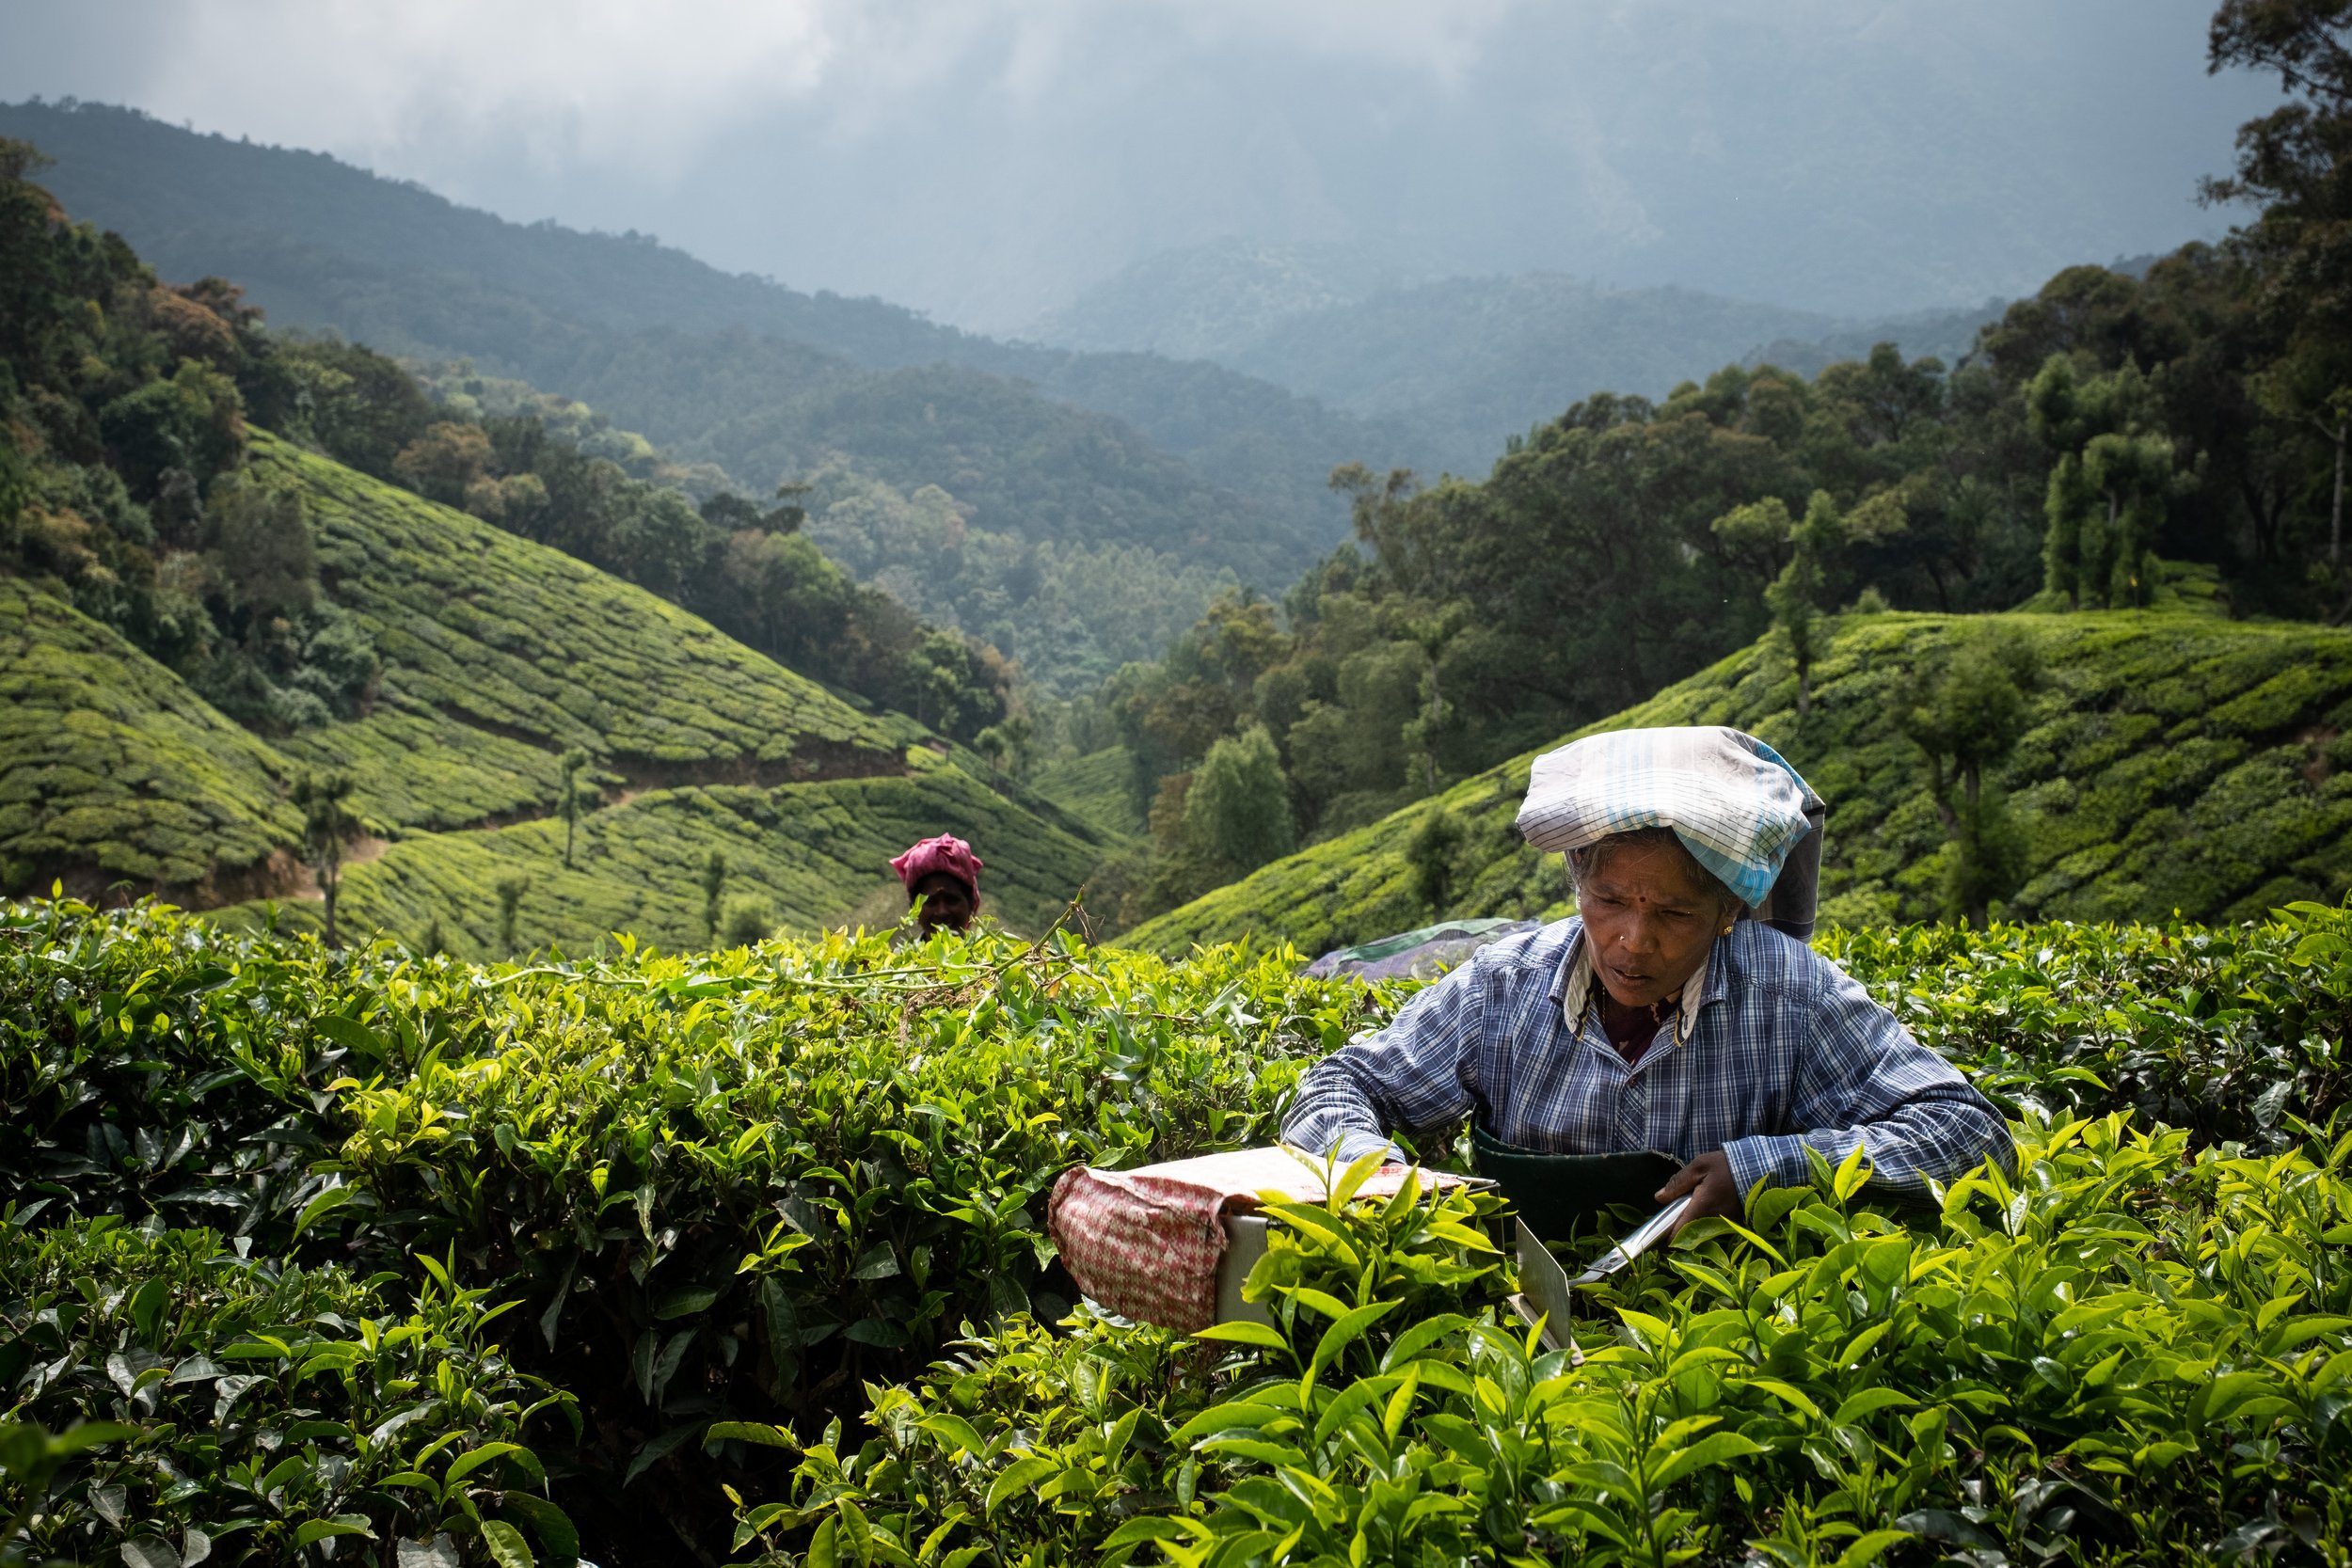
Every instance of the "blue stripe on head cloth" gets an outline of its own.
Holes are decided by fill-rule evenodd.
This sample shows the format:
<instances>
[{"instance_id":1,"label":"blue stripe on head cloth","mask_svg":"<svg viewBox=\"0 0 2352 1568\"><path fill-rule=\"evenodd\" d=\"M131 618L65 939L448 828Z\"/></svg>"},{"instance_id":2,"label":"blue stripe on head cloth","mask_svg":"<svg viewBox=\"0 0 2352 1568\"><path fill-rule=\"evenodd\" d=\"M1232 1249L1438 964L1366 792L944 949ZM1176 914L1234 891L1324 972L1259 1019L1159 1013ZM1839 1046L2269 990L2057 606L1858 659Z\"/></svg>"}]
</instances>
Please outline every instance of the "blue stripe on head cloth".
<instances>
[{"instance_id":1,"label":"blue stripe on head cloth","mask_svg":"<svg viewBox=\"0 0 2352 1568\"><path fill-rule=\"evenodd\" d=\"M1678 726L1618 731L1586 737L1536 758L1517 826L1530 844L1540 850L1566 853L1588 847L1613 834L1645 828L1668 827L1696 860L1750 908L1764 904L1789 856L1826 808L1803 779L1771 746L1740 731L1722 726Z\"/></svg>"}]
</instances>

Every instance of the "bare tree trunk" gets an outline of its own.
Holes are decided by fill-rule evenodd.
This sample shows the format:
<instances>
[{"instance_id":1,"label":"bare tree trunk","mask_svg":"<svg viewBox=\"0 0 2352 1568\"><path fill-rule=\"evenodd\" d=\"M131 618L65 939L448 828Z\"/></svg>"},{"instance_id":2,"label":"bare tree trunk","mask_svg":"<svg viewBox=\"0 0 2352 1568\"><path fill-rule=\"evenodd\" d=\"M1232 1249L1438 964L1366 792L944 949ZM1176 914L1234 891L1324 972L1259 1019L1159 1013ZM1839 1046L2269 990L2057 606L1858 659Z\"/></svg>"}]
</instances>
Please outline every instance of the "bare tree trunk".
<instances>
[{"instance_id":1,"label":"bare tree trunk","mask_svg":"<svg viewBox=\"0 0 2352 1568\"><path fill-rule=\"evenodd\" d=\"M2277 497L2251 476L2240 480L2239 492L2248 519L2251 553L2256 563L2267 565L2273 554L2277 515L2280 503Z\"/></svg>"},{"instance_id":2,"label":"bare tree trunk","mask_svg":"<svg viewBox=\"0 0 2352 1568\"><path fill-rule=\"evenodd\" d=\"M1989 902L1983 895L1981 870L1979 862L1981 852L1982 819L1979 808L1981 777L1979 768L1968 766L1963 768L1963 796L1966 807L1966 816L1959 841L1967 895L1963 905L1963 918L1972 928L1982 930L1989 927Z\"/></svg>"},{"instance_id":3,"label":"bare tree trunk","mask_svg":"<svg viewBox=\"0 0 2352 1568\"><path fill-rule=\"evenodd\" d=\"M2352 431L2352 421L2340 421L2333 430L2334 464L2329 559L2331 567L2341 565L2346 465L2346 437Z\"/></svg>"},{"instance_id":4,"label":"bare tree trunk","mask_svg":"<svg viewBox=\"0 0 2352 1568\"><path fill-rule=\"evenodd\" d=\"M1425 655L1429 660L1430 702L1424 735L1424 768L1427 792L1434 795L1436 791L1435 737L1442 712L1442 704L1437 649L1425 648Z\"/></svg>"},{"instance_id":5,"label":"bare tree trunk","mask_svg":"<svg viewBox=\"0 0 2352 1568\"><path fill-rule=\"evenodd\" d=\"M340 878L340 854L331 847L322 862L321 878L324 900L325 943L331 948L339 946L337 928L337 904Z\"/></svg>"},{"instance_id":6,"label":"bare tree trunk","mask_svg":"<svg viewBox=\"0 0 2352 1568\"><path fill-rule=\"evenodd\" d=\"M2106 528L2105 554L2116 547L2122 505L2121 491L2109 490L2109 513ZM2113 608L2107 597L2107 583L2098 584L2098 603L2103 608ZM2110 564L2107 577L2112 579L2113 568Z\"/></svg>"},{"instance_id":7,"label":"bare tree trunk","mask_svg":"<svg viewBox=\"0 0 2352 1568\"><path fill-rule=\"evenodd\" d=\"M2341 566L2344 510L2346 472L2346 439L2352 436L2352 420L2341 420L2331 426L2314 415L2308 417L2308 422L2331 443L2334 458L2328 561L2331 567Z\"/></svg>"},{"instance_id":8,"label":"bare tree trunk","mask_svg":"<svg viewBox=\"0 0 2352 1568\"><path fill-rule=\"evenodd\" d=\"M1947 833L1957 838L1959 832L1959 820L1949 802L1941 755L1930 753L1929 760L1931 778L1931 798L1939 817Z\"/></svg>"}]
</instances>

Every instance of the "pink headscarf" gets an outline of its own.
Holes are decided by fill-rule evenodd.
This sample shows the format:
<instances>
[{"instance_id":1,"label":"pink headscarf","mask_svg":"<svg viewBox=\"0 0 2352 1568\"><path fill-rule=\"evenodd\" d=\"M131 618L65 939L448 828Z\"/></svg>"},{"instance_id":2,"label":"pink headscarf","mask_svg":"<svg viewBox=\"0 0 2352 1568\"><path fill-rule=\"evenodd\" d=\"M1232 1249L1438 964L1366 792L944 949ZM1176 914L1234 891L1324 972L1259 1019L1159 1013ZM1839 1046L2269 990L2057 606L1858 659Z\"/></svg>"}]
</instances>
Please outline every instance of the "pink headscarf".
<instances>
[{"instance_id":1,"label":"pink headscarf","mask_svg":"<svg viewBox=\"0 0 2352 1568\"><path fill-rule=\"evenodd\" d=\"M911 895L922 878L936 873L945 873L963 882L972 892L977 901L978 874L984 864L967 843L950 834L945 834L919 841L889 863Z\"/></svg>"}]
</instances>

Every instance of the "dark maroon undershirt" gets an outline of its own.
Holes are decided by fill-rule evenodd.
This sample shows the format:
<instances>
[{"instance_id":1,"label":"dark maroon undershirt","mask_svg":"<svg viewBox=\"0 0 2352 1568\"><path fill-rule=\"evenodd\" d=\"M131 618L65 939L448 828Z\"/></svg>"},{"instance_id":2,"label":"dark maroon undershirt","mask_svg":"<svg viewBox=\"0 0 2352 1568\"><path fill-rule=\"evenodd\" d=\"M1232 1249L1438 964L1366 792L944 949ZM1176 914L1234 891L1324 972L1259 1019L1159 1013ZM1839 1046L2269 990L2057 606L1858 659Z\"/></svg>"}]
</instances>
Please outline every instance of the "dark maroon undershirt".
<instances>
[{"instance_id":1,"label":"dark maroon undershirt","mask_svg":"<svg viewBox=\"0 0 2352 1568\"><path fill-rule=\"evenodd\" d=\"M1602 991L1601 1019L1606 1036L1629 1067L1637 1066L1663 1024L1648 1007L1626 1008L1617 1004Z\"/></svg>"}]
</instances>

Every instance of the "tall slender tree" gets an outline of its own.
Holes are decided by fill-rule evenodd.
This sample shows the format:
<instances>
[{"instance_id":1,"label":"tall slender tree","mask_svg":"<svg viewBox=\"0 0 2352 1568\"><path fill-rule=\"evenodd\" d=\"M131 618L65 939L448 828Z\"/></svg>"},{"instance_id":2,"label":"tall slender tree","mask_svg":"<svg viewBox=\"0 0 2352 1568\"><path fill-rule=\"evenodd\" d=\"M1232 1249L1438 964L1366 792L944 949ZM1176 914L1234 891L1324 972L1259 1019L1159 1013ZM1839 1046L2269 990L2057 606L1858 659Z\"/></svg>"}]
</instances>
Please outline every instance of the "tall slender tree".
<instances>
[{"instance_id":1,"label":"tall slender tree","mask_svg":"<svg viewBox=\"0 0 2352 1568\"><path fill-rule=\"evenodd\" d=\"M359 833L361 824L347 807L354 782L346 771L299 775L290 792L290 800L303 813L305 860L315 875L323 895L325 940L328 947L339 946L338 908L341 870L350 841Z\"/></svg>"},{"instance_id":2,"label":"tall slender tree","mask_svg":"<svg viewBox=\"0 0 2352 1568\"><path fill-rule=\"evenodd\" d=\"M500 879L495 889L499 901L501 942L503 953L511 958L518 946L518 920L520 904L531 884L529 877L517 874Z\"/></svg>"},{"instance_id":3,"label":"tall slender tree","mask_svg":"<svg viewBox=\"0 0 2352 1568\"><path fill-rule=\"evenodd\" d=\"M727 859L723 851L713 849L706 860L701 876L701 886L705 901L706 942L715 945L722 921L722 902L728 868Z\"/></svg>"},{"instance_id":4,"label":"tall slender tree","mask_svg":"<svg viewBox=\"0 0 2352 1568\"><path fill-rule=\"evenodd\" d=\"M2013 891L2024 867L2024 833L1997 784L1997 772L2024 734L2028 721L2026 694L2039 684L2039 667L2033 649L2022 638L1996 628L1979 628L1962 638L1943 659L1921 667L1897 718L1901 728L1924 754L1929 767L1931 798L1956 852L1946 886L1946 916L1980 928L1988 923L1991 903Z\"/></svg>"},{"instance_id":5,"label":"tall slender tree","mask_svg":"<svg viewBox=\"0 0 2352 1568\"><path fill-rule=\"evenodd\" d=\"M1186 838L1201 853L1243 875L1295 847L1295 829L1277 747L1263 726L1253 726L1240 736L1217 740L1194 774L1184 802L1184 828Z\"/></svg>"},{"instance_id":6,"label":"tall slender tree","mask_svg":"<svg viewBox=\"0 0 2352 1568\"><path fill-rule=\"evenodd\" d=\"M565 826L564 865L567 870L573 867L577 823L580 807L580 776L590 761L585 750L572 748L564 752L559 761L561 772L561 811Z\"/></svg>"},{"instance_id":7,"label":"tall slender tree","mask_svg":"<svg viewBox=\"0 0 2352 1568\"><path fill-rule=\"evenodd\" d=\"M1798 677L1798 715L1809 714L1811 672L1827 641L1823 621L1836 604L1842 557L1850 546L1881 542L1907 528L1907 507L1900 489L1886 489L1869 497L1849 511L1842 511L1828 491L1814 490L1802 518L1792 518L1785 503L1775 496L1731 510L1710 524L1710 531L1752 568L1772 571L1762 594L1775 629L1787 646Z\"/></svg>"},{"instance_id":8,"label":"tall slender tree","mask_svg":"<svg viewBox=\"0 0 2352 1568\"><path fill-rule=\"evenodd\" d=\"M1438 788L1437 742L1447 713L1440 682L1442 657L1446 649L1460 633L1468 621L1468 607L1456 600L1431 612L1409 617L1405 627L1406 637L1420 648L1426 661L1427 708L1414 723L1413 744L1422 759L1425 792L1435 794Z\"/></svg>"},{"instance_id":9,"label":"tall slender tree","mask_svg":"<svg viewBox=\"0 0 2352 1568\"><path fill-rule=\"evenodd\" d=\"M1434 805L1423 816L1406 847L1406 859L1412 871L1415 893L1435 917L1444 917L1451 897L1454 858L1465 835L1459 822L1441 805Z\"/></svg>"},{"instance_id":10,"label":"tall slender tree","mask_svg":"<svg viewBox=\"0 0 2352 1568\"><path fill-rule=\"evenodd\" d=\"M2067 596L2069 606L2125 608L2145 605L2153 589L2153 550L2172 500L2194 486L2194 473L2183 471L2159 420L2160 411L2149 381L2129 359L2112 374L2089 373L2072 355L2052 355L2026 390L2030 431L2058 454L2045 486L2045 588Z\"/></svg>"},{"instance_id":11,"label":"tall slender tree","mask_svg":"<svg viewBox=\"0 0 2352 1568\"><path fill-rule=\"evenodd\" d=\"M2255 259L2261 311L2284 345L2275 362L2254 381L2258 399L2274 414L2319 434L2331 458L2328 563L2342 572L2347 453L2352 442L2352 4L2344 0L2223 0L2211 22L2208 43L2209 72L2239 68L2276 74L2287 102L2239 128L2235 172L2203 184L2203 199L2216 204L2258 203L2259 213L2237 234L2238 243Z\"/></svg>"},{"instance_id":12,"label":"tall slender tree","mask_svg":"<svg viewBox=\"0 0 2352 1568\"><path fill-rule=\"evenodd\" d=\"M302 857L317 879L317 890L326 902L326 946L341 946L334 924L334 902L343 889L343 855L359 832L359 819L350 813L350 773L302 773L286 795L301 813Z\"/></svg>"}]
</instances>

